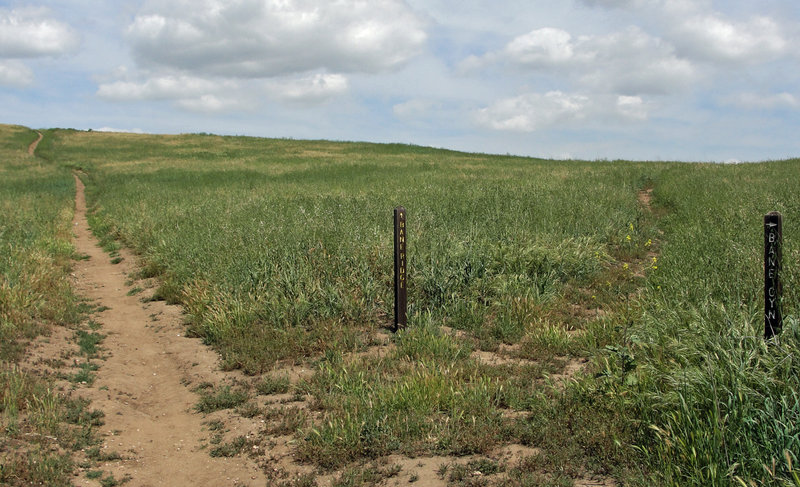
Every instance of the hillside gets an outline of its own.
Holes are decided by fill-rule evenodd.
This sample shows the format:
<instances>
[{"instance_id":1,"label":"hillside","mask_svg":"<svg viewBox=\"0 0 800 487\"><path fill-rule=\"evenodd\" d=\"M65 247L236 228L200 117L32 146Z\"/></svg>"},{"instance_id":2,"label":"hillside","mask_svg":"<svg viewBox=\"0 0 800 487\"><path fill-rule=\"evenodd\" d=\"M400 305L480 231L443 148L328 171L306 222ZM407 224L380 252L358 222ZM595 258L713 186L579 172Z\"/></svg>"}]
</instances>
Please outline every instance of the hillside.
<instances>
[{"instance_id":1,"label":"hillside","mask_svg":"<svg viewBox=\"0 0 800 487\"><path fill-rule=\"evenodd\" d=\"M17 298L3 300L4 343L23 343L37 335L26 323L80 326L78 316L43 316L18 296L18 284L38 272L17 263L34 248L59 269L69 269L74 251L64 224L72 219L75 173L86 186L88 223L114 262L130 266L126 291L144 304L162 301L183 306L186 331L217 351L222 372L209 381L191 376L182 387L197 391L198 411L210 415L208 452L260 462L271 484L350 485L420 482L451 485L791 485L800 450L798 328L798 160L732 165L614 161L556 161L462 153L411 146L188 135L164 136L47 130L33 157L25 154L36 133L3 125L2 203L11 223L2 235L4 292ZM784 214L784 330L776 344L763 342L763 214L774 209ZM392 334L392 209L400 204L408 209L409 329ZM18 374L22 345L4 353L4 374ZM21 438L7 432L12 410L3 406L4 446ZM89 359L100 384L111 367ZM233 425L258 425L254 434L236 436ZM87 383L76 387L86 398L94 394ZM63 274L42 278L65 285ZM39 221L61 221L54 229Z\"/></svg>"}]
</instances>

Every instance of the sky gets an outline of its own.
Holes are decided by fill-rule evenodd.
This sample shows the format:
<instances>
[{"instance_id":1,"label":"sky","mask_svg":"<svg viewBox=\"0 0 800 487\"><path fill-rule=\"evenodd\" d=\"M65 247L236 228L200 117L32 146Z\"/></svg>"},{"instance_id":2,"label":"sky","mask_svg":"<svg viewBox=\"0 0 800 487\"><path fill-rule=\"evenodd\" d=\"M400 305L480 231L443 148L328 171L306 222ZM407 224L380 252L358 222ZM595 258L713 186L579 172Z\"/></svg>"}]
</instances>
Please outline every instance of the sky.
<instances>
[{"instance_id":1,"label":"sky","mask_svg":"<svg viewBox=\"0 0 800 487\"><path fill-rule=\"evenodd\" d=\"M162 133L212 133L228 135L406 143L467 151L553 158L710 161L754 161L800 157L800 3L796 0L505 0L120 0L109 2L90 0L0 1L0 122L39 128L67 128Z\"/></svg>"}]
</instances>

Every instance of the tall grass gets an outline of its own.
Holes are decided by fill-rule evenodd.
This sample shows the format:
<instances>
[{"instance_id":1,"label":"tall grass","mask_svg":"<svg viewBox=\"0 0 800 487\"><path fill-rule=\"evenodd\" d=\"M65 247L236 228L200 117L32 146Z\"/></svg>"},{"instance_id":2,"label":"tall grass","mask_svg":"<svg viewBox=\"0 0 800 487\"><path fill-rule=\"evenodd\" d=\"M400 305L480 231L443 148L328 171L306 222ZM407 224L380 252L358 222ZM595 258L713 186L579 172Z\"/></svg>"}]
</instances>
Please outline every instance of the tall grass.
<instances>
[{"instance_id":1,"label":"tall grass","mask_svg":"<svg viewBox=\"0 0 800 487\"><path fill-rule=\"evenodd\" d=\"M55 131L46 152L66 166L85 169L96 233L123 241L143 257L144 274L161 277L160 297L185 304L193 331L220 350L227 365L253 373L269 370L282 360L316 362L316 376L300 388L312 396L324 419L298 426L299 454L324 466L337 466L351 458L379 456L390 451L463 453L484 451L503 441L539 442L552 457L600 470L665 485L782 485L791 481L798 448L797 291L797 161L731 166L655 163L555 161L468 154L406 146L214 137L205 135L153 136ZM391 209L402 204L409 210L410 331L395 337L396 354L386 357L348 355L370 343L374 330L391 322ZM785 331L775 345L761 341L761 216L772 209L785 213ZM541 375L559 371L559 355L593 357L592 371L564 390L547 388ZM469 355L473 349L500 350L503 343L534 366L482 365ZM651 210L636 198L643 187L654 191ZM462 330L458 338L436 332L440 325ZM532 411L530 419L514 419L507 409Z\"/></svg>"},{"instance_id":2,"label":"tall grass","mask_svg":"<svg viewBox=\"0 0 800 487\"><path fill-rule=\"evenodd\" d=\"M74 194L74 186L67 171L28 156L26 146L36 138L36 133L21 127L3 126L0 132L0 212L2 219L0 230L0 360L13 360L22 350L21 340L35 336L43 331L42 324L50 322L66 322L75 319L75 302L70 289L65 271L73 252L70 232Z\"/></svg>"},{"instance_id":3,"label":"tall grass","mask_svg":"<svg viewBox=\"0 0 800 487\"><path fill-rule=\"evenodd\" d=\"M542 306L558 294L567 281L591 278L601 267L593 256L624 237L628 224L640 218L635 194L642 166L633 164L604 167L579 162L556 170L543 161L476 156L407 147L388 148L374 145L190 136L166 137L65 133L56 139L55 148L62 163L89 168L89 196L97 211L95 230L120 238L144 257L146 273L162 276L161 297L186 304L194 331L219 348L229 363L253 372L269 369L277 360L318 353L345 328L384 326L391 311L391 210L400 203L409 207L410 263L412 322L420 312L433 312L441 322L449 320L449 307L460 301L482 303L478 312L494 322L486 325L499 340L519 338L524 327L502 311L507 300L517 296ZM583 198L568 197L582 191Z\"/></svg>"},{"instance_id":4,"label":"tall grass","mask_svg":"<svg viewBox=\"0 0 800 487\"><path fill-rule=\"evenodd\" d=\"M791 466L800 451L800 339L798 323L798 245L800 234L796 180L798 160L731 167L697 166L688 174L672 174L657 186L657 196L671 211L661 220L666 239L657 270L649 277L649 292L644 295L641 320L633 333L636 340L633 347L644 383L634 402L656 434L657 440L647 451L665 465L665 478L674 485L730 485L733 479L777 486L789 481ZM784 277L786 293L783 303L786 319L783 333L774 344L763 342L763 232L761 216L771 210L779 210L786 216Z\"/></svg>"},{"instance_id":5,"label":"tall grass","mask_svg":"<svg viewBox=\"0 0 800 487\"><path fill-rule=\"evenodd\" d=\"M86 445L80 428L69 424L68 410L78 408L75 404L53 392L49 381L28 372L17 365L29 341L41 334L47 334L51 326L73 323L79 318L78 302L70 286L68 272L74 250L71 243L71 222L73 214L74 184L69 171L27 154L27 146L36 139L37 133L22 127L0 125L0 483L18 485L27 482L51 485L68 485L73 466L70 456L53 453L58 447L79 449Z\"/></svg>"}]
</instances>

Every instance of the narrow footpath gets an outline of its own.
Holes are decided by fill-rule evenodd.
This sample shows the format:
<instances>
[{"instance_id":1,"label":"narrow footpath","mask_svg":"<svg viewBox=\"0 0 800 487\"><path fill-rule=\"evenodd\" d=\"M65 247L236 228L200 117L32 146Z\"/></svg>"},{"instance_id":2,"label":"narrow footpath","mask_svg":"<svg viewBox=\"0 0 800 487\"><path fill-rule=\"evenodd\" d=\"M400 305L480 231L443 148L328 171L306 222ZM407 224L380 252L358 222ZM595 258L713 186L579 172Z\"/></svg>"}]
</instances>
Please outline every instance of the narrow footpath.
<instances>
[{"instance_id":1,"label":"narrow footpath","mask_svg":"<svg viewBox=\"0 0 800 487\"><path fill-rule=\"evenodd\" d=\"M125 486L264 486L267 479L254 462L245 455L232 458L212 458L202 444L209 434L203 416L192 409L199 397L190 388L204 381L216 383L223 378L217 368L217 355L198 340L184 337L180 308L160 302L143 303L140 295L129 292L130 273L134 271L134 257L124 253L122 263L112 264L110 258L98 245L88 228L83 182L76 176L76 208L74 222L76 252L89 256L75 263L74 275L76 291L104 310L94 314L91 318L101 324L100 333L104 334L102 361L93 384L79 390L80 395L92 400L91 407L105 412L101 450L110 458L122 458L105 462L98 467L112 473L116 479L129 478ZM93 481L75 478L77 485L91 485Z\"/></svg>"},{"instance_id":2,"label":"narrow footpath","mask_svg":"<svg viewBox=\"0 0 800 487\"><path fill-rule=\"evenodd\" d=\"M38 138L29 145L28 150L28 155L33 156L37 147L39 143L43 138L43 134L41 132L37 132L38 136Z\"/></svg>"}]
</instances>

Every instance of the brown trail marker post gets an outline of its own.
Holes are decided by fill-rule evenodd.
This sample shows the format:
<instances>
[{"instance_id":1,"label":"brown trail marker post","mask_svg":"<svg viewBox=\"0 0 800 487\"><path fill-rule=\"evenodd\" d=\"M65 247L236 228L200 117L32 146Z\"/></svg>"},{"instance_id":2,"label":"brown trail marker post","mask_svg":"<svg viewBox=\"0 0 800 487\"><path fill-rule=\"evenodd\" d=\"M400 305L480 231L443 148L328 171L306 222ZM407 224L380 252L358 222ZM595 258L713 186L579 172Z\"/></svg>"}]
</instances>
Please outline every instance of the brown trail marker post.
<instances>
[{"instance_id":1,"label":"brown trail marker post","mask_svg":"<svg viewBox=\"0 0 800 487\"><path fill-rule=\"evenodd\" d=\"M780 275L782 264L782 215L778 212L770 212L764 216L764 249L765 315L765 339L769 339L780 333L782 326L781 304L782 286Z\"/></svg>"},{"instance_id":2,"label":"brown trail marker post","mask_svg":"<svg viewBox=\"0 0 800 487\"><path fill-rule=\"evenodd\" d=\"M395 308L394 331L405 328L407 323L407 279L406 264L407 260L406 253L407 232L406 223L406 211L404 207L400 206L394 209L394 264L395 276L394 280Z\"/></svg>"}]
</instances>

